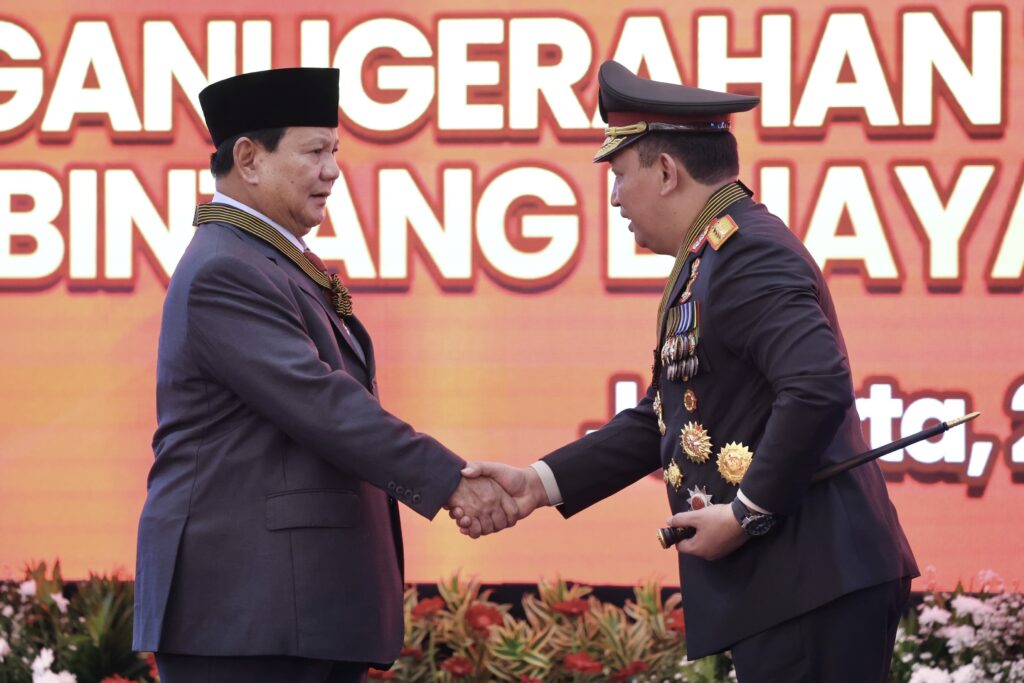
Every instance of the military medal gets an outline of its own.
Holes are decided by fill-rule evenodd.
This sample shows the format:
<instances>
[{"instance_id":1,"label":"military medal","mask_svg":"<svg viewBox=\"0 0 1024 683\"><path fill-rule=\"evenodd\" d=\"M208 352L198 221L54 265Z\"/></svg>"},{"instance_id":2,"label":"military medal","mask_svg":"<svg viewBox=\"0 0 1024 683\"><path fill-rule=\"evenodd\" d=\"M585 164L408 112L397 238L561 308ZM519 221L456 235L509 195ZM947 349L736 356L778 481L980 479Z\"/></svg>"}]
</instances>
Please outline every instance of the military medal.
<instances>
[{"instance_id":1,"label":"military medal","mask_svg":"<svg viewBox=\"0 0 1024 683\"><path fill-rule=\"evenodd\" d=\"M692 294L691 289L698 275L698 271L700 263L700 258L695 258L691 267L691 272L684 289L679 299L679 303L685 303L691 298Z\"/></svg>"},{"instance_id":2,"label":"military medal","mask_svg":"<svg viewBox=\"0 0 1024 683\"><path fill-rule=\"evenodd\" d=\"M658 391L653 402L653 409L656 414L659 429L662 436L666 435L667 428L663 420L663 406L660 394L660 391Z\"/></svg>"},{"instance_id":3,"label":"military medal","mask_svg":"<svg viewBox=\"0 0 1024 683\"><path fill-rule=\"evenodd\" d=\"M689 388L684 392L683 402L684 408L689 412L694 412L697 407L697 398L695 392Z\"/></svg>"},{"instance_id":4,"label":"military medal","mask_svg":"<svg viewBox=\"0 0 1024 683\"><path fill-rule=\"evenodd\" d=\"M705 462L709 459L711 452L711 440L708 433L701 424L694 422L690 422L685 425L681 431L680 440L681 446L688 459L695 463L700 464Z\"/></svg>"},{"instance_id":5,"label":"military medal","mask_svg":"<svg viewBox=\"0 0 1024 683\"><path fill-rule=\"evenodd\" d=\"M664 481L671 486L678 492L682 486L682 481L684 476L677 462L673 458L668 467L664 469L663 476Z\"/></svg>"},{"instance_id":6,"label":"military medal","mask_svg":"<svg viewBox=\"0 0 1024 683\"><path fill-rule=\"evenodd\" d=\"M717 457L718 471L725 480L731 484L738 485L746 472L754 455L746 446L740 443L730 442L721 448Z\"/></svg>"},{"instance_id":7,"label":"military medal","mask_svg":"<svg viewBox=\"0 0 1024 683\"><path fill-rule=\"evenodd\" d=\"M687 491L689 495L688 502L691 510L699 510L711 504L712 495L708 493L705 487L697 487L695 486Z\"/></svg>"}]
</instances>

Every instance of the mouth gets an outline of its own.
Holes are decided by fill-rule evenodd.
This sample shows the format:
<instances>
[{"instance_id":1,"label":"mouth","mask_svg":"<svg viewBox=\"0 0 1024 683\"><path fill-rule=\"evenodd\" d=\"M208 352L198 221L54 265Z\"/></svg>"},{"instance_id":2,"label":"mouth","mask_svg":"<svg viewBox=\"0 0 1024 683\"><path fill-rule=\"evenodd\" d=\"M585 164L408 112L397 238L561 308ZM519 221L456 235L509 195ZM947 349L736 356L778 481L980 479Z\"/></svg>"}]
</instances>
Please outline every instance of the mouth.
<instances>
[{"instance_id":1,"label":"mouth","mask_svg":"<svg viewBox=\"0 0 1024 683\"><path fill-rule=\"evenodd\" d=\"M327 191L328 192L315 193L310 196L316 200L326 202L327 198L330 196L331 192Z\"/></svg>"}]
</instances>

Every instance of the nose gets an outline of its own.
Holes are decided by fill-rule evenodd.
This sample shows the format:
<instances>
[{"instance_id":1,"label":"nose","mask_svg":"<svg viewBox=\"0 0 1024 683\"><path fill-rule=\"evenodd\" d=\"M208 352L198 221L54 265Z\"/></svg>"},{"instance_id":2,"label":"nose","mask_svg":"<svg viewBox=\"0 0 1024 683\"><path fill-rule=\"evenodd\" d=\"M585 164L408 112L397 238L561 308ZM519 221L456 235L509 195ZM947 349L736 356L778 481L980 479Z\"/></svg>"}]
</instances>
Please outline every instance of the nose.
<instances>
[{"instance_id":1,"label":"nose","mask_svg":"<svg viewBox=\"0 0 1024 683\"><path fill-rule=\"evenodd\" d=\"M618 194L618 180L616 179L613 184L611 193L610 198L610 203L612 207L619 207L620 205Z\"/></svg>"},{"instance_id":2,"label":"nose","mask_svg":"<svg viewBox=\"0 0 1024 683\"><path fill-rule=\"evenodd\" d=\"M329 158L322 168L321 173L322 179L327 180L333 183L340 175L340 167L335 156L329 154Z\"/></svg>"}]
</instances>

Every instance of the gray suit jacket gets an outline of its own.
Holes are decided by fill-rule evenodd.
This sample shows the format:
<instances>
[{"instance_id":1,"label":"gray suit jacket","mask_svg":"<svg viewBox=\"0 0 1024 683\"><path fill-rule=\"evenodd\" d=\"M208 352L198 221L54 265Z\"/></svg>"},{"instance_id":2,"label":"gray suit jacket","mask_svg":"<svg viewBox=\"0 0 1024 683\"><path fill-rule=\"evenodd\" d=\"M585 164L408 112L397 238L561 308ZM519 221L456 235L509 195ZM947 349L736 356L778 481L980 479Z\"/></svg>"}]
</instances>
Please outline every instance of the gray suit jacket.
<instances>
[{"instance_id":1,"label":"gray suit jacket","mask_svg":"<svg viewBox=\"0 0 1024 683\"><path fill-rule=\"evenodd\" d=\"M384 410L377 397L372 346L364 328L352 317L348 325L365 351L365 365L345 339L337 316L310 278L270 245L226 223L201 225L173 275L166 296L159 346L157 388L158 427L153 442L155 456L139 527L135 603L134 649L198 655L282 655L386 664L397 657L403 640L403 558L396 499L429 519L435 515L457 486L464 461L440 444Z\"/></svg>"}]
</instances>

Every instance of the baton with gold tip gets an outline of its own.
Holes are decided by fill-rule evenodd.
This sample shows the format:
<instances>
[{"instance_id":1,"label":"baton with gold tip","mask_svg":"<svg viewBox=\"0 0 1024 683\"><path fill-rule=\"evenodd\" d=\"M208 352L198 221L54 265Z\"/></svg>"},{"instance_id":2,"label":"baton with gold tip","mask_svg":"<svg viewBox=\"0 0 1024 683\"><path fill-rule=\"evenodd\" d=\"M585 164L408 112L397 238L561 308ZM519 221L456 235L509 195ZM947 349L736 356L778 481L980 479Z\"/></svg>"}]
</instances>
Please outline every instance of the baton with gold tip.
<instances>
[{"instance_id":1,"label":"baton with gold tip","mask_svg":"<svg viewBox=\"0 0 1024 683\"><path fill-rule=\"evenodd\" d=\"M973 412L959 418L938 424L901 439L871 450L867 451L845 461L829 465L818 470L811 478L811 484L817 483L920 441L931 438L955 427L977 418L981 412ZM658 530L658 540L662 547L666 549L683 540L693 537L697 530L692 527L665 527Z\"/></svg>"}]
</instances>

